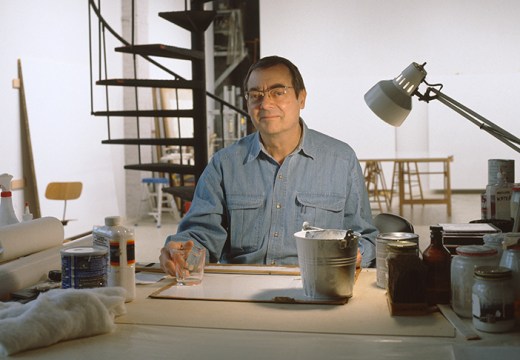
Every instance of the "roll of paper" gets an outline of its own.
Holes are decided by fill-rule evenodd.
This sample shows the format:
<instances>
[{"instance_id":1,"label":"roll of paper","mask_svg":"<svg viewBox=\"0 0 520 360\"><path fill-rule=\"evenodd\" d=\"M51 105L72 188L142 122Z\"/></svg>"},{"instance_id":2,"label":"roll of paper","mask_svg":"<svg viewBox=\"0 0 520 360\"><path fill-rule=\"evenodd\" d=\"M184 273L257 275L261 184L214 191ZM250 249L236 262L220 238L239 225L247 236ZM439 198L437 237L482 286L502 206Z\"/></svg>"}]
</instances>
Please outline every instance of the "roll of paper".
<instances>
[{"instance_id":1,"label":"roll of paper","mask_svg":"<svg viewBox=\"0 0 520 360\"><path fill-rule=\"evenodd\" d=\"M65 248L77 246L92 246L92 237L88 236L41 251L0 265L0 300L7 300L10 293L25 288L35 285L39 282L47 279L47 275L50 270L61 270L61 255L60 251Z\"/></svg>"},{"instance_id":2,"label":"roll of paper","mask_svg":"<svg viewBox=\"0 0 520 360\"><path fill-rule=\"evenodd\" d=\"M53 217L44 217L38 219L0 227L0 262L11 260L60 245L64 242L64 229L61 221Z\"/></svg>"}]
</instances>

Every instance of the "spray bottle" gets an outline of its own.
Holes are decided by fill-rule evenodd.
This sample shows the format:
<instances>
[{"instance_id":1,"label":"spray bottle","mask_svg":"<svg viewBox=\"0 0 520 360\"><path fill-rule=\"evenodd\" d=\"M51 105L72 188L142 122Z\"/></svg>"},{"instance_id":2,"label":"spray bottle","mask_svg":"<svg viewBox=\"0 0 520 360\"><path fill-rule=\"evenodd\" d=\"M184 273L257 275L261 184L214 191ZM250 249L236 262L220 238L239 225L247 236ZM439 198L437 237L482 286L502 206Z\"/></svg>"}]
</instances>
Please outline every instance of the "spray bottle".
<instances>
[{"instance_id":1,"label":"spray bottle","mask_svg":"<svg viewBox=\"0 0 520 360\"><path fill-rule=\"evenodd\" d=\"M0 175L1 200L0 201L0 227L2 226L19 223L19 221L15 214L12 202L11 183L13 176L6 173Z\"/></svg>"}]
</instances>

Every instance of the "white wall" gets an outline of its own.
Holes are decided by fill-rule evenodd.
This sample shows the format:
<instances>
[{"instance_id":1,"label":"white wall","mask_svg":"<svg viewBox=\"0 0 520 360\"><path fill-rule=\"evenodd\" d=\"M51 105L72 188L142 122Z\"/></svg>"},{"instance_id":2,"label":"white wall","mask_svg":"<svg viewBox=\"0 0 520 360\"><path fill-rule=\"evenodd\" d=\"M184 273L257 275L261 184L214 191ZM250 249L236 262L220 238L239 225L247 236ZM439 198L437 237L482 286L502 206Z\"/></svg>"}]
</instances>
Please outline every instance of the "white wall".
<instances>
[{"instance_id":1,"label":"white wall","mask_svg":"<svg viewBox=\"0 0 520 360\"><path fill-rule=\"evenodd\" d=\"M518 122L520 111L514 104L518 101L520 90L516 80L520 72L520 24L518 20L520 2L513 0L488 1L484 0L443 0L432 2L401 0L326 0L322 1L276 0L260 0L261 56L277 54L293 60L300 69L306 82L308 98L303 116L309 126L352 144L360 158L389 157L403 154L432 155L455 155L452 167L452 188L457 189L481 189L487 184L487 158L516 159L516 181L520 182L520 155L481 130L440 103L420 104L414 99L412 114L397 131L378 119L364 103L363 96L368 89L379 80L393 78L412 62L426 63L427 79L430 83L444 82L443 92L520 137Z\"/></svg>"},{"instance_id":2,"label":"white wall","mask_svg":"<svg viewBox=\"0 0 520 360\"><path fill-rule=\"evenodd\" d=\"M455 188L482 188L485 184L487 158L512 158L516 160L516 181L520 181L520 159L518 155L439 103L414 103L414 112L398 131L377 119L364 104L363 95L377 81L394 77L412 61L427 62L428 81L445 83L444 92L519 136L518 111L514 106L520 93L517 80L520 72L520 24L517 18L520 11L520 3L514 0L486 1L465 0L428 2L404 0L326 0L322 1L276 0L260 0L261 55L278 54L290 58L301 68L310 95L303 116L310 126L350 143L361 158L391 156L402 153L454 154L453 175ZM60 216L62 207L44 199L43 194L46 183L51 180L83 180L86 186L81 198L69 204L69 216L80 219L67 226L67 233L72 234L89 229L106 215L125 214L126 195L123 146L100 144L107 136L104 120L90 115L90 97L88 85L88 51L87 6L85 1L55 0L51 1L3 0L0 4L0 37L2 41L2 55L0 59L0 103L2 110L0 121L0 173L8 172L21 179L20 118L18 91L11 88L11 80L17 76L16 60L22 58L35 156L42 214ZM148 3L148 41L189 47L187 34L157 16L157 12L179 10L183 7L183 1L156 0ZM120 30L121 0L101 2L112 26ZM23 200L19 191L14 193L17 213L21 215ZM122 96L116 90L111 99L112 104L121 104ZM185 63L175 69L189 78L189 69ZM116 60L110 65L122 74L122 64ZM100 104L101 96L96 95L96 104ZM113 131L123 132L117 125Z\"/></svg>"},{"instance_id":3,"label":"white wall","mask_svg":"<svg viewBox=\"0 0 520 360\"><path fill-rule=\"evenodd\" d=\"M87 5L85 1L54 0L50 1L5 0L0 3L0 37L2 41L2 55L0 59L0 103L2 110L0 152L0 173L11 173L16 180L23 177L21 156L19 92L11 87L11 80L17 77L17 60L21 58L39 197L42 216L61 217L64 203L45 199L44 194L47 183L51 181L83 181L84 187L80 199L69 202L66 216L75 220L65 227L66 237L90 230L94 224L102 223L104 216L124 213L124 197L117 195L123 193L125 189L115 185L123 179L121 150L100 143L107 136L104 121L90 116L90 109ZM104 9L111 20L120 19L120 1L105 2ZM13 193L17 216L21 217L23 206L23 191L17 191ZM116 104L121 101L117 96L113 100ZM117 69L121 64L113 64Z\"/></svg>"}]
</instances>

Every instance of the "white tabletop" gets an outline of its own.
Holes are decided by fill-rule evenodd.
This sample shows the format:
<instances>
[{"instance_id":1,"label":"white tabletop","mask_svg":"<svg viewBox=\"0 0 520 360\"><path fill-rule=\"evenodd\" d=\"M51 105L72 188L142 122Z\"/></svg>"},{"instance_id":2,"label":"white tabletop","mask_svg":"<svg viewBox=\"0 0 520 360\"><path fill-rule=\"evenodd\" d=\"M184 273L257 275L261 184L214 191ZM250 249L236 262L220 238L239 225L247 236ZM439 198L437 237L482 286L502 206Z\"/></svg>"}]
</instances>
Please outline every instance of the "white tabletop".
<instances>
[{"instance_id":1,"label":"white tabletop","mask_svg":"<svg viewBox=\"0 0 520 360\"><path fill-rule=\"evenodd\" d=\"M520 332L518 326L515 332L504 334L489 334L478 332L482 339L467 341L454 330L449 336L394 335L406 329L421 328L428 330L429 324L446 329L444 320L438 318L439 314L419 317L390 317L389 313L380 312L376 318L370 309L378 308L382 312L381 303L385 302L384 290L373 287L374 270L363 270L354 289L354 296L349 303L342 305L263 304L247 302L150 299L148 295L166 285L168 280L156 284L138 286L136 301L127 304L128 314L116 319L117 325L113 333L59 343L49 347L17 354L16 358L61 359L120 359L283 359L369 359L384 358L424 360L433 359L482 359L486 358L517 359L520 352ZM378 322L394 328L382 330L385 334L366 335L350 326L342 314L346 314L363 329L360 319L365 318L369 322ZM301 328L295 328L289 323L302 324ZM322 319L324 325L316 324L316 319ZM361 308L366 315L356 314ZM342 326L349 329L343 331Z\"/></svg>"}]
</instances>

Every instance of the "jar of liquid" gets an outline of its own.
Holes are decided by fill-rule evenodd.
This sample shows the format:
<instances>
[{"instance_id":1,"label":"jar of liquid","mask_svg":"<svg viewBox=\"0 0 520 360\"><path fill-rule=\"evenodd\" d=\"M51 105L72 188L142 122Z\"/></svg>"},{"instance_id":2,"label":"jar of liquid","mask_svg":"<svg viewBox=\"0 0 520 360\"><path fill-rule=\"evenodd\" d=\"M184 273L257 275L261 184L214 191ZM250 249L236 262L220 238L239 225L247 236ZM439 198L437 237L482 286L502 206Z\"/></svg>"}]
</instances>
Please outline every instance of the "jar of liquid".
<instances>
[{"instance_id":1,"label":"jar of liquid","mask_svg":"<svg viewBox=\"0 0 520 360\"><path fill-rule=\"evenodd\" d=\"M482 331L496 333L509 331L514 328L515 324L514 311L514 296L512 286L512 273L510 269L502 267L490 266L477 266L474 271L474 283L472 287L472 321L475 328Z\"/></svg>"},{"instance_id":2,"label":"jar of liquid","mask_svg":"<svg viewBox=\"0 0 520 360\"><path fill-rule=\"evenodd\" d=\"M472 293L474 270L476 266L496 266L497 250L483 245L468 245L466 246L460 246L456 248L457 255L453 256L451 264L451 304L455 313L462 317L468 318L472 318Z\"/></svg>"},{"instance_id":3,"label":"jar of liquid","mask_svg":"<svg viewBox=\"0 0 520 360\"><path fill-rule=\"evenodd\" d=\"M426 268L419 256L418 244L410 241L397 241L388 244L387 269L388 267L387 293L392 303L405 303L422 304L426 305L426 291L425 286L426 272Z\"/></svg>"}]
</instances>

